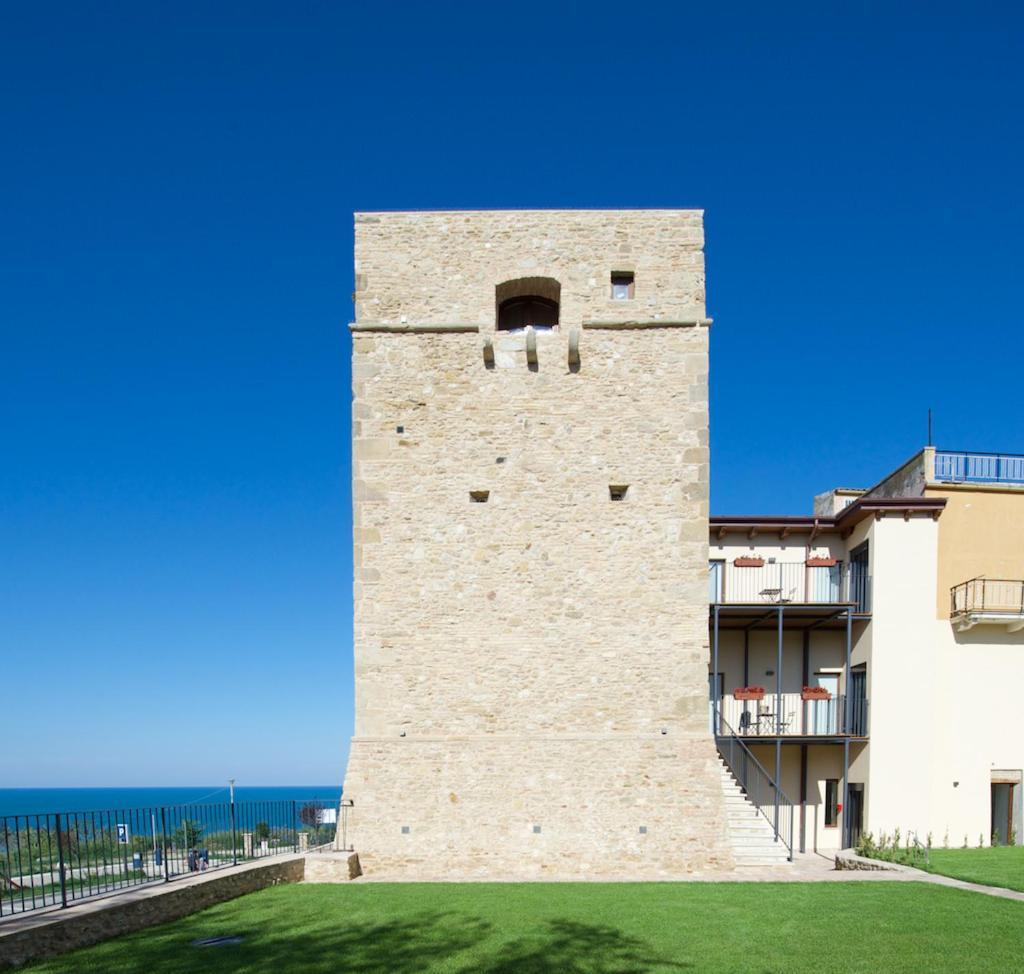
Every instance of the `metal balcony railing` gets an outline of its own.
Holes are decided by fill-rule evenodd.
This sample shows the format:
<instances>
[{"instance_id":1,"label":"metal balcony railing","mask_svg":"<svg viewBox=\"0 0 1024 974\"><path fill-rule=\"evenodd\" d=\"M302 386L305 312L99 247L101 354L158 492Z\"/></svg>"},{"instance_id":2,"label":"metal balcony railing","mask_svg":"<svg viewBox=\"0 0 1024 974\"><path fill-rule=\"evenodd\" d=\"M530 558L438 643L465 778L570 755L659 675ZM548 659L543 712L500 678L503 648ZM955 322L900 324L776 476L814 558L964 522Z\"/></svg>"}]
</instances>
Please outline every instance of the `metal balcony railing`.
<instances>
[{"instance_id":1,"label":"metal balcony railing","mask_svg":"<svg viewBox=\"0 0 1024 974\"><path fill-rule=\"evenodd\" d=\"M979 577L963 582L951 588L951 615L955 616L974 613L985 613L1019 615L1024 616L1024 580L1014 579L995 579Z\"/></svg>"},{"instance_id":2,"label":"metal balcony railing","mask_svg":"<svg viewBox=\"0 0 1024 974\"><path fill-rule=\"evenodd\" d=\"M936 451L934 477L939 481L989 483L989 484L1024 484L1024 455Z\"/></svg>"},{"instance_id":3,"label":"metal balcony railing","mask_svg":"<svg viewBox=\"0 0 1024 974\"><path fill-rule=\"evenodd\" d=\"M858 613L870 613L871 578L861 563L846 564L840 562L833 566L808 566L803 562L784 562L766 563L758 567L745 567L722 561L712 561L709 570L709 598L712 603L729 604L776 604L797 603L820 604L853 604Z\"/></svg>"},{"instance_id":4,"label":"metal balcony railing","mask_svg":"<svg viewBox=\"0 0 1024 974\"><path fill-rule=\"evenodd\" d=\"M829 700L803 700L800 692L786 692L781 695L782 705L779 712L777 694L767 693L761 701L736 699L731 693L726 693L720 703L722 717L745 739L782 736L841 736L864 737L868 736L868 700L856 695L849 700L849 709L846 695L835 695Z\"/></svg>"}]
</instances>

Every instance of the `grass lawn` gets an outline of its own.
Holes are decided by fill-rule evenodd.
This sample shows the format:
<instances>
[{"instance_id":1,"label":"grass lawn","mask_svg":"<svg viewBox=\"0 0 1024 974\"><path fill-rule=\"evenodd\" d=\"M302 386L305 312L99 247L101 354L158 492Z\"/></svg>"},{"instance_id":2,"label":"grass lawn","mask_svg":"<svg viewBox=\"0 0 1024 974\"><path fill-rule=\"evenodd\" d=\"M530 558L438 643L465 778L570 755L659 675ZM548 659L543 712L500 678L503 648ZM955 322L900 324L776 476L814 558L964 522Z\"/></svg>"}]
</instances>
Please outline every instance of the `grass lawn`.
<instances>
[{"instance_id":1,"label":"grass lawn","mask_svg":"<svg viewBox=\"0 0 1024 974\"><path fill-rule=\"evenodd\" d=\"M1024 891L1024 846L996 846L976 849L931 849L929 871L967 881Z\"/></svg>"},{"instance_id":2,"label":"grass lawn","mask_svg":"<svg viewBox=\"0 0 1024 974\"><path fill-rule=\"evenodd\" d=\"M32 972L93 972L297 974L458 972L462 974L628 974L687 971L732 974L968 971L974 974L1019 970L1024 932L1024 904L925 884L864 881L809 884L375 884L279 886L226 903L178 922L113 941L31 968ZM243 942L228 946L191 947L194 938L241 934Z\"/></svg>"}]
</instances>

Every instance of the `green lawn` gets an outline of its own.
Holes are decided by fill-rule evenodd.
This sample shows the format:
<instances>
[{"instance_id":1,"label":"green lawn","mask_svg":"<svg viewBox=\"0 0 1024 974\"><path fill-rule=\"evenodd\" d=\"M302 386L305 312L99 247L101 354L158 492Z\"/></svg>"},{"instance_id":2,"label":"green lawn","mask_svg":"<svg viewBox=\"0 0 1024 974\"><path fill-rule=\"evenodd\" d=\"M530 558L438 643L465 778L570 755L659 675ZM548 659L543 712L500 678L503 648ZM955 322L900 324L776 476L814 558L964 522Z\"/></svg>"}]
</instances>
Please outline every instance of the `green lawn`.
<instances>
[{"instance_id":1,"label":"green lawn","mask_svg":"<svg viewBox=\"0 0 1024 974\"><path fill-rule=\"evenodd\" d=\"M986 848L970 849L931 849L929 871L967 881L1024 891L1024 846L995 846Z\"/></svg>"},{"instance_id":2,"label":"green lawn","mask_svg":"<svg viewBox=\"0 0 1024 974\"><path fill-rule=\"evenodd\" d=\"M866 974L962 970L974 973L1019 970L1024 932L1024 904L925 884L864 881L809 884L374 884L280 886L228 902L179 922L112 941L30 969L36 972L187 974L294 974L458 972L462 974L632 974L687 971L732 974L862 972ZM227 946L191 947L192 939L235 934L244 936L243 943Z\"/></svg>"}]
</instances>

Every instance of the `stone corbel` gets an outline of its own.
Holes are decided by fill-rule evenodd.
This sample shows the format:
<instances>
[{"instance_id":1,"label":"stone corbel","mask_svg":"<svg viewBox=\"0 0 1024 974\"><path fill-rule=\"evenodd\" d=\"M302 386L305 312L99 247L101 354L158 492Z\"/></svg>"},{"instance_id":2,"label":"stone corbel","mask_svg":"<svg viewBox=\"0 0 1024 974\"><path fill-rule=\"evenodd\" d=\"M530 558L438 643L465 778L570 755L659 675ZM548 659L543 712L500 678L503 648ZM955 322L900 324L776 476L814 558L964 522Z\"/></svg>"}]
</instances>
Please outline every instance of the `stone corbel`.
<instances>
[{"instance_id":1,"label":"stone corbel","mask_svg":"<svg viewBox=\"0 0 1024 974\"><path fill-rule=\"evenodd\" d=\"M538 361L537 354L537 345L536 332L533 326L527 326L525 332L525 336L526 354L528 365L531 369L536 369Z\"/></svg>"},{"instance_id":2,"label":"stone corbel","mask_svg":"<svg viewBox=\"0 0 1024 974\"><path fill-rule=\"evenodd\" d=\"M569 332L568 343L568 364L571 371L578 370L580 363L579 347L580 329L576 327L572 327Z\"/></svg>"}]
</instances>

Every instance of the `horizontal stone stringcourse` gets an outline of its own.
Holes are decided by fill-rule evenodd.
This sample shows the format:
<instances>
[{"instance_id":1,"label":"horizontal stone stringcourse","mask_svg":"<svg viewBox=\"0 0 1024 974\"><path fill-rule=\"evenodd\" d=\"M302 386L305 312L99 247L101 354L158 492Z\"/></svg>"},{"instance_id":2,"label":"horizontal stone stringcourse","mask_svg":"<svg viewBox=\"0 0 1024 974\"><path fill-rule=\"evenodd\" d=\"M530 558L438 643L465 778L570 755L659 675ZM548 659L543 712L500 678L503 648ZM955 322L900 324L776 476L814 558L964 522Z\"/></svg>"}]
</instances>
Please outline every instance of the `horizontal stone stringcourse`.
<instances>
[{"instance_id":1,"label":"horizontal stone stringcourse","mask_svg":"<svg viewBox=\"0 0 1024 974\"><path fill-rule=\"evenodd\" d=\"M642 320L620 321L583 321L582 326L585 330L635 330L669 328L709 327L713 321L711 317L701 319L679 320Z\"/></svg>"},{"instance_id":2,"label":"horizontal stone stringcourse","mask_svg":"<svg viewBox=\"0 0 1024 974\"><path fill-rule=\"evenodd\" d=\"M354 332L413 333L417 334L440 333L473 333L486 330L487 326L468 323L404 323L370 322L363 321L349 323L349 330Z\"/></svg>"}]
</instances>

